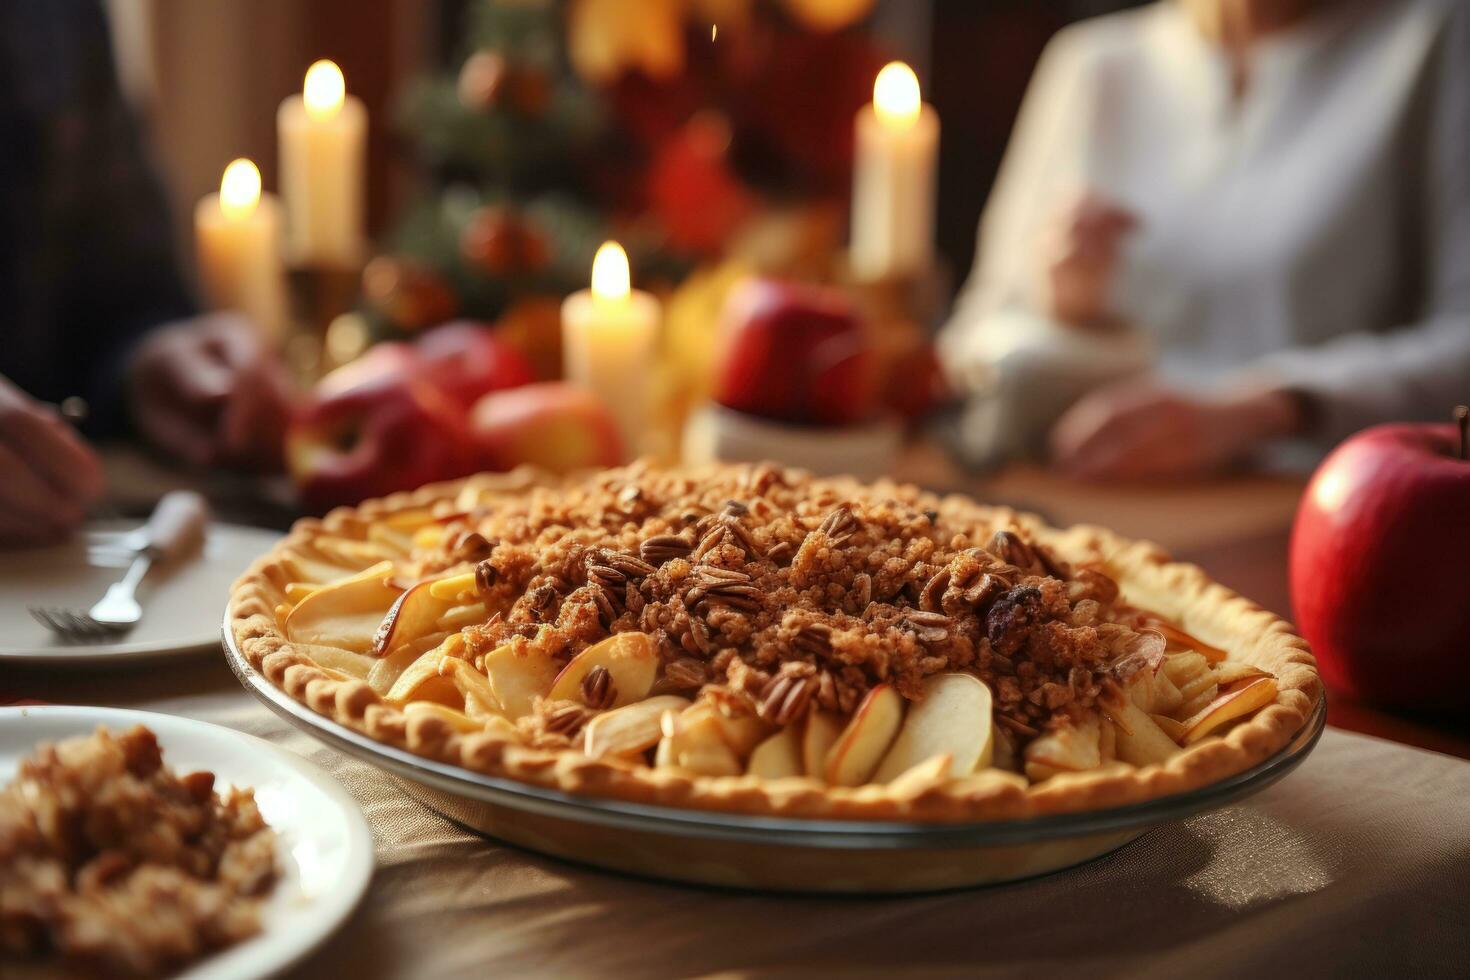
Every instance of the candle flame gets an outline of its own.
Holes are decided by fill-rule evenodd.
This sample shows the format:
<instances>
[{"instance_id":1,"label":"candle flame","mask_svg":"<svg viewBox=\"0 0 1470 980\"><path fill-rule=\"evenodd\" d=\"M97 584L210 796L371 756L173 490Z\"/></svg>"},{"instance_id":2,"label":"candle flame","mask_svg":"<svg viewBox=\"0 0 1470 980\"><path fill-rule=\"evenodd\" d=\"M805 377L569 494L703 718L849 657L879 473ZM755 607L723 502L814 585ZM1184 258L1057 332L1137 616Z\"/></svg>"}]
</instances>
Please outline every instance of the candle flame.
<instances>
[{"instance_id":1,"label":"candle flame","mask_svg":"<svg viewBox=\"0 0 1470 980\"><path fill-rule=\"evenodd\" d=\"M901 126L910 126L917 120L921 107L921 97L918 79L912 69L902 62L890 62L877 74L874 86L874 107L880 120L889 124Z\"/></svg>"},{"instance_id":2,"label":"candle flame","mask_svg":"<svg viewBox=\"0 0 1470 980\"><path fill-rule=\"evenodd\" d=\"M319 60L311 65L305 75L303 90L303 99L307 113L314 120L328 120L338 113L345 99L345 80L339 67L331 60Z\"/></svg>"},{"instance_id":3,"label":"candle flame","mask_svg":"<svg viewBox=\"0 0 1470 980\"><path fill-rule=\"evenodd\" d=\"M225 216L233 221L247 217L255 211L261 195L261 177L256 165L248 159L241 158L233 161L227 166L223 174L220 187L220 206Z\"/></svg>"},{"instance_id":4,"label":"candle flame","mask_svg":"<svg viewBox=\"0 0 1470 980\"><path fill-rule=\"evenodd\" d=\"M595 299L604 300L608 299L619 300L626 298L631 290L629 262L625 250L615 241L608 241L599 247L592 264L591 289Z\"/></svg>"}]
</instances>

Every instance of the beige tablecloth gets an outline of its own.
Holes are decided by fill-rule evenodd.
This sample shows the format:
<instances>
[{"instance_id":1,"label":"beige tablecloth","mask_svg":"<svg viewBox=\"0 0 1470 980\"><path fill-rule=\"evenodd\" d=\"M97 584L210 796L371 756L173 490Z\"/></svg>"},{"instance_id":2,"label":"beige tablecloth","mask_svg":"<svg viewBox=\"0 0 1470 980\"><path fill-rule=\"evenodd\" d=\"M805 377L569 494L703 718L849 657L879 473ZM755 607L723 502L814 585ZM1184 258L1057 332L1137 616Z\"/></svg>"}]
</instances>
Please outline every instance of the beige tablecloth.
<instances>
[{"instance_id":1,"label":"beige tablecloth","mask_svg":"<svg viewBox=\"0 0 1470 980\"><path fill-rule=\"evenodd\" d=\"M1014 885L903 899L828 899L755 895L659 884L578 867L473 836L409 799L387 775L338 754L288 727L242 692L221 662L208 661L178 668L74 676L17 672L0 683L9 692L56 702L135 707L187 715L258 734L311 759L337 777L361 803L375 832L378 868L369 895L354 917L296 976L323 977L834 975L976 976L1061 973L1071 976L1470 976L1470 763L1329 728L1311 759L1286 779L1240 805L1155 830L1123 850L1072 871Z\"/></svg>"}]
</instances>

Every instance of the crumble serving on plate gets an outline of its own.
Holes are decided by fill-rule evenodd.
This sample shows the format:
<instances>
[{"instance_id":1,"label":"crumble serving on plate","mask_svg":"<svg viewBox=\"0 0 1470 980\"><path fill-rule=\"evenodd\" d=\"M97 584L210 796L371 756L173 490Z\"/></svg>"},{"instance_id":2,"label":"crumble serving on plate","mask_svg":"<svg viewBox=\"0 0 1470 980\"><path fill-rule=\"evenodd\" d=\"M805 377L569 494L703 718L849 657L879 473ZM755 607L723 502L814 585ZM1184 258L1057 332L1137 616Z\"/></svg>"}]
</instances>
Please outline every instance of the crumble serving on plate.
<instances>
[{"instance_id":1,"label":"crumble serving on plate","mask_svg":"<svg viewBox=\"0 0 1470 980\"><path fill-rule=\"evenodd\" d=\"M156 976L259 932L257 904L276 882L275 835L262 818L248 789L216 793L211 772L195 772L180 776L165 765L157 739L147 727L137 726L117 736L103 727L92 735L39 746L0 795L0 955L19 963L54 964L99 975Z\"/></svg>"}]
</instances>

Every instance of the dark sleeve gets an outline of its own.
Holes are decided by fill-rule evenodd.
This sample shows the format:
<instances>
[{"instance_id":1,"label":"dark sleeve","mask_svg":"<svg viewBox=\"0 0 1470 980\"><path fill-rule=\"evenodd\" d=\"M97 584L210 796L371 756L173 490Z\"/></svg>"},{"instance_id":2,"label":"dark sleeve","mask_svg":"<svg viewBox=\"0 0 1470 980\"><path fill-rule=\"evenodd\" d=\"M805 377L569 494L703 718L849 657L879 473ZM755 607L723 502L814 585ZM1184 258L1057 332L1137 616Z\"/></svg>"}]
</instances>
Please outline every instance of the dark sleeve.
<instances>
[{"instance_id":1,"label":"dark sleeve","mask_svg":"<svg viewBox=\"0 0 1470 980\"><path fill-rule=\"evenodd\" d=\"M125 427L122 392L125 361L141 336L158 323L192 314L195 306L180 269L166 199L116 75L108 25L100 0L50 0L44 3L7 4L0 21L7 36L0 44L0 73L5 83L0 113L11 146L0 149L0 168L7 181L0 212L11 253L0 278L22 298L14 317L2 328L8 352L0 352L0 365L35 396L49 401L80 393L93 404L91 427L102 435Z\"/></svg>"},{"instance_id":2,"label":"dark sleeve","mask_svg":"<svg viewBox=\"0 0 1470 980\"><path fill-rule=\"evenodd\" d=\"M86 124L80 134L81 152L72 156L84 170L74 182L77 194L67 237L74 260L67 265L60 313L66 334L96 350L87 386L94 408L95 427L99 430L120 430L124 419L122 391L126 361L139 338L153 326L194 313L196 307L182 276L164 190L142 141L140 129L120 90L106 19L98 2L88 0L85 36L88 55L81 87Z\"/></svg>"}]
</instances>

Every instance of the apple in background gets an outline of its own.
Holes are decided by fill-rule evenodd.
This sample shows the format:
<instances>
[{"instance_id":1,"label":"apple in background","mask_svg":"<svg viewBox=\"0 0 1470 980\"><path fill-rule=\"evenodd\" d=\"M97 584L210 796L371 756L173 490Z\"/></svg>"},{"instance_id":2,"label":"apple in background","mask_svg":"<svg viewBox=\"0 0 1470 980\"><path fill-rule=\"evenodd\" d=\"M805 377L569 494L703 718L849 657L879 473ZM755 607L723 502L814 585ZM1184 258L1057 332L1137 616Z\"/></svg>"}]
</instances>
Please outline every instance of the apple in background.
<instances>
[{"instance_id":1,"label":"apple in background","mask_svg":"<svg viewBox=\"0 0 1470 980\"><path fill-rule=\"evenodd\" d=\"M385 379L404 376L412 372L418 360L414 345L401 341L384 341L370 347L355 359L334 369L319 380L313 390L313 398L318 399L334 397L361 385Z\"/></svg>"},{"instance_id":2,"label":"apple in background","mask_svg":"<svg viewBox=\"0 0 1470 980\"><path fill-rule=\"evenodd\" d=\"M474 406L469 423L485 467L506 471L522 464L532 464L560 473L589 467L617 465L622 459L622 447L615 422L604 404L589 390L566 382L541 382L484 395Z\"/></svg>"},{"instance_id":3,"label":"apple in background","mask_svg":"<svg viewBox=\"0 0 1470 980\"><path fill-rule=\"evenodd\" d=\"M372 346L358 358L330 372L318 382L313 394L317 399L333 397L358 386L381 379L411 377L433 386L466 413L480 397L490 392L535 381L534 370L525 356L490 326L468 321L458 321L430 330L415 342L385 341Z\"/></svg>"},{"instance_id":4,"label":"apple in background","mask_svg":"<svg viewBox=\"0 0 1470 980\"><path fill-rule=\"evenodd\" d=\"M1354 697L1389 706L1429 709L1470 709L1470 461L1467 456L1464 416L1458 434L1454 426L1391 424L1368 429L1343 443L1327 458L1314 476L1300 505L1291 540L1290 582L1297 623L1311 645L1326 683Z\"/></svg>"},{"instance_id":5,"label":"apple in background","mask_svg":"<svg viewBox=\"0 0 1470 980\"><path fill-rule=\"evenodd\" d=\"M287 465L305 506L317 511L472 473L477 462L461 409L431 385L404 375L380 375L343 390L333 390L304 407L290 425L286 439Z\"/></svg>"},{"instance_id":6,"label":"apple in background","mask_svg":"<svg viewBox=\"0 0 1470 980\"><path fill-rule=\"evenodd\" d=\"M906 420L920 419L952 396L935 348L926 342L897 358L888 370L883 399L886 406Z\"/></svg>"},{"instance_id":7,"label":"apple in background","mask_svg":"<svg viewBox=\"0 0 1470 980\"><path fill-rule=\"evenodd\" d=\"M433 329L424 334L414 346L417 357L417 374L468 411L480 397L490 392L531 383L535 378L534 368L520 351L500 337L497 330L488 325L469 321L457 321Z\"/></svg>"},{"instance_id":8,"label":"apple in background","mask_svg":"<svg viewBox=\"0 0 1470 980\"><path fill-rule=\"evenodd\" d=\"M805 425L845 426L870 421L879 407L879 362L852 301L840 290L757 277L735 286L722 313L721 349L715 373L714 398L726 407L769 419Z\"/></svg>"}]
</instances>

